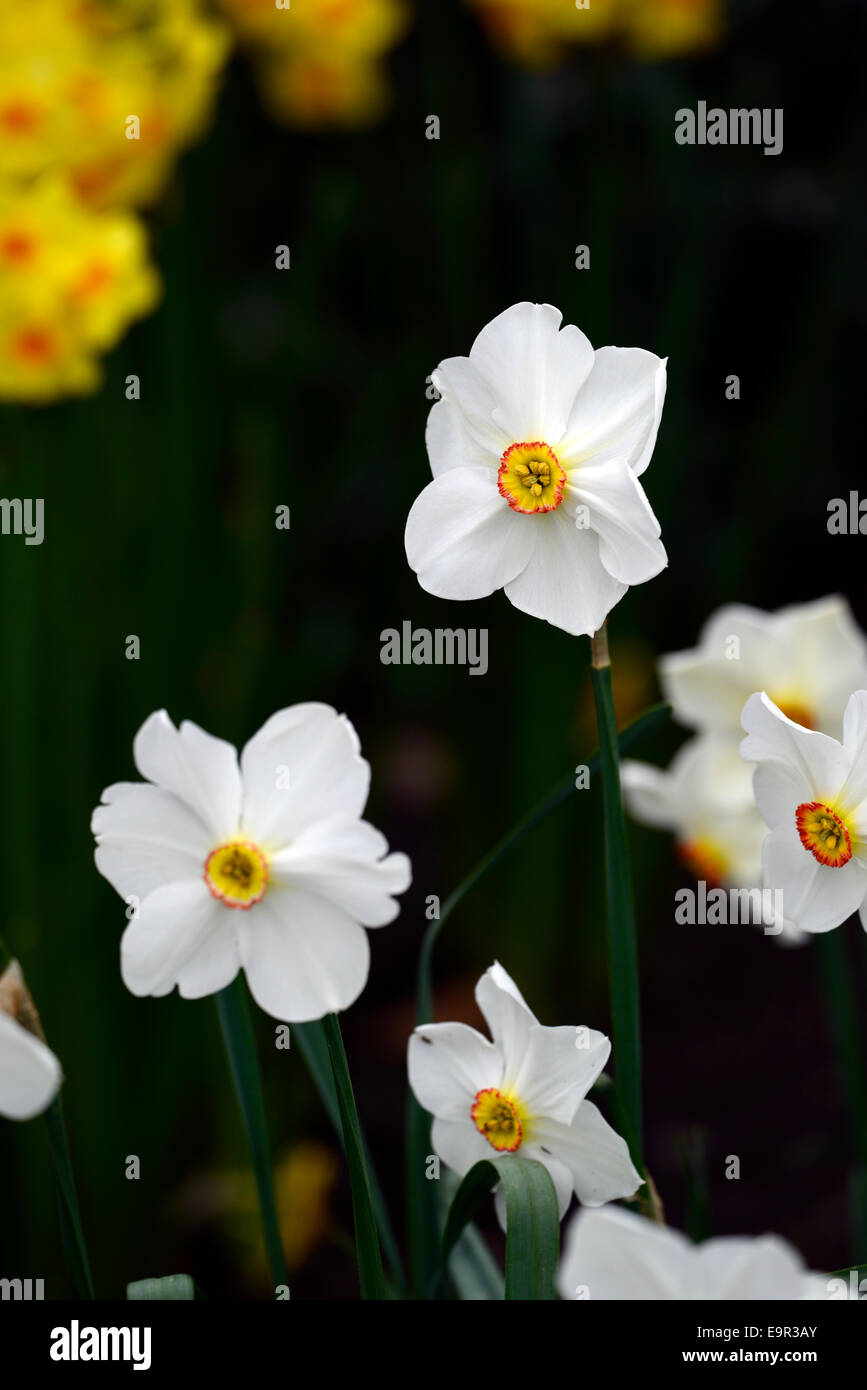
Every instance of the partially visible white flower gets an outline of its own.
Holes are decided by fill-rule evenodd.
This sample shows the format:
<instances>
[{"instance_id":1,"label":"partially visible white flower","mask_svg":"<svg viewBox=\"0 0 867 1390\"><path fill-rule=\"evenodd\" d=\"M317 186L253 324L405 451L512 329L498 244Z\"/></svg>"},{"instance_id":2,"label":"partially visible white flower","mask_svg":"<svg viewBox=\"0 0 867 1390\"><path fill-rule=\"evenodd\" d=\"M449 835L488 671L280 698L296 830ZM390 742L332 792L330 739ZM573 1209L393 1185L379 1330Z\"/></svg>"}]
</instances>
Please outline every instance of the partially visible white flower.
<instances>
[{"instance_id":1,"label":"partially visible white flower","mask_svg":"<svg viewBox=\"0 0 867 1390\"><path fill-rule=\"evenodd\" d=\"M553 306L518 303L498 316L477 337L468 356L446 359L431 376L442 398L430 410L426 444L434 477L413 505L404 535L408 560L424 589L445 599L478 599L502 588L514 606L574 634L593 634L630 586L654 577L667 563L658 523L638 480L653 452L665 394L666 362L643 349L607 347L595 350L577 326L561 326L562 314Z\"/></svg>"},{"instance_id":2,"label":"partially visible white flower","mask_svg":"<svg viewBox=\"0 0 867 1390\"><path fill-rule=\"evenodd\" d=\"M164 710L149 716L135 737L133 758L146 783L120 783L107 788L93 818L97 868L132 906L121 946L121 969L126 986L136 995L167 995L176 984L182 996L193 999L224 989L243 966L253 996L264 1011L287 1022L307 1021L350 1006L365 987L369 965L368 928L393 921L400 908L392 895L404 892L411 879L407 856L389 852L385 838L362 818L371 776L352 723L325 704L309 703L286 708L273 715L240 752L187 721L176 730Z\"/></svg>"},{"instance_id":3,"label":"partially visible white flower","mask_svg":"<svg viewBox=\"0 0 867 1390\"><path fill-rule=\"evenodd\" d=\"M694 876L714 886L751 887L761 884L761 848L766 830L753 802L750 770L743 763L734 744L699 734L678 749L667 771L635 760L624 760L621 771L626 806L632 816L642 823L673 831L679 856Z\"/></svg>"},{"instance_id":4,"label":"partially visible white flower","mask_svg":"<svg viewBox=\"0 0 867 1390\"><path fill-rule=\"evenodd\" d=\"M858 909L867 929L867 690L853 693L844 712L842 742L791 721L765 693L753 693L743 709L742 724L748 735L741 744L742 757L758 764L753 776L756 805L770 830L763 845L764 888L782 891L784 919L806 932L824 932L837 927Z\"/></svg>"},{"instance_id":5,"label":"partially visible white flower","mask_svg":"<svg viewBox=\"0 0 867 1390\"><path fill-rule=\"evenodd\" d=\"M58 1059L33 1029L39 1027L18 962L13 960L0 977L0 1115L17 1120L27 1120L43 1112L54 1100L62 1081L62 1072Z\"/></svg>"},{"instance_id":6,"label":"partially visible white flower","mask_svg":"<svg viewBox=\"0 0 867 1390\"><path fill-rule=\"evenodd\" d=\"M817 1300L827 1297L826 1277L808 1272L798 1252L779 1236L743 1237L717 1237L695 1246L682 1234L619 1207L608 1206L598 1210L577 1212L566 1230L563 1255L558 1274L558 1291L565 1300L671 1300L688 1301Z\"/></svg>"},{"instance_id":7,"label":"partially visible white flower","mask_svg":"<svg viewBox=\"0 0 867 1390\"><path fill-rule=\"evenodd\" d=\"M643 1182L630 1160L626 1142L608 1125L595 1105L585 1098L606 1064L612 1046L606 1036L588 1028L541 1026L505 970L496 962L477 983L476 1000L491 1032L493 1042L462 1023L428 1024L416 1028L408 1044L409 1083L420 1105L433 1114L432 1144L439 1157L461 1178L481 1159L514 1154L536 1159L546 1167L555 1186L561 1219L575 1191L582 1204L595 1205L633 1194ZM506 1225L503 1191L497 1190L496 1205L501 1224Z\"/></svg>"},{"instance_id":8,"label":"partially visible white flower","mask_svg":"<svg viewBox=\"0 0 867 1390\"><path fill-rule=\"evenodd\" d=\"M740 717L745 701L756 691L766 690L775 704L796 723L839 737L845 703L853 690L867 687L867 639L853 620L847 601L838 595L786 608L771 614L739 604L724 605L705 623L697 648L660 657L658 667L665 698L672 704L675 717L686 726L739 738Z\"/></svg>"}]
</instances>

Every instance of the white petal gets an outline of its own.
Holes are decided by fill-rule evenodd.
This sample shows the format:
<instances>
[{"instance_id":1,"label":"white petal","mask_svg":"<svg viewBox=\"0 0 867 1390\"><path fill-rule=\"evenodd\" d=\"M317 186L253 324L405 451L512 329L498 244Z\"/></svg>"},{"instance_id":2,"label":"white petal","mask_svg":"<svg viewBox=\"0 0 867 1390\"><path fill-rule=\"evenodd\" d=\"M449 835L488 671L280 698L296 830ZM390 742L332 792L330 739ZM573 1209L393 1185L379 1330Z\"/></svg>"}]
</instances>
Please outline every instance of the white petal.
<instances>
[{"instance_id":1,"label":"white petal","mask_svg":"<svg viewBox=\"0 0 867 1390\"><path fill-rule=\"evenodd\" d=\"M249 913L240 936L241 957L253 998L263 1010L279 1020L298 1023L319 1019L327 1013L345 1010L358 998L367 980L370 954L367 933L339 908L316 895L296 889L272 888Z\"/></svg>"},{"instance_id":2,"label":"white petal","mask_svg":"<svg viewBox=\"0 0 867 1390\"><path fill-rule=\"evenodd\" d=\"M479 1161L497 1156L496 1152L470 1119L466 1121L456 1121L435 1117L431 1129L431 1140L434 1151L459 1177L463 1177Z\"/></svg>"},{"instance_id":3,"label":"white petal","mask_svg":"<svg viewBox=\"0 0 867 1390\"><path fill-rule=\"evenodd\" d=\"M786 660L785 647L774 630L771 615L738 603L722 606L704 625L696 648L662 656L657 663L665 699L673 705L675 716L679 721L693 727L738 733L743 704L750 694L769 685L775 672L781 673Z\"/></svg>"},{"instance_id":4,"label":"white petal","mask_svg":"<svg viewBox=\"0 0 867 1390\"><path fill-rule=\"evenodd\" d=\"M392 895L404 892L412 879L410 865L406 856L398 853L389 854L386 839L366 822L339 817L318 822L304 831L288 846L271 857L269 866L272 882L290 886L295 885L329 899L366 927L378 927L394 920L401 908Z\"/></svg>"},{"instance_id":5,"label":"white petal","mask_svg":"<svg viewBox=\"0 0 867 1390\"><path fill-rule=\"evenodd\" d=\"M243 786L242 826L249 838L271 853L320 820L340 815L346 819L361 816L369 791L370 767L361 755L358 737L350 721L325 703L303 703L276 712L246 744L240 757Z\"/></svg>"},{"instance_id":6,"label":"white petal","mask_svg":"<svg viewBox=\"0 0 867 1390\"><path fill-rule=\"evenodd\" d=\"M234 980L241 966L237 917L244 914L239 910L226 909L222 912L218 911L212 920L210 929L198 947L177 972L177 984L180 995L188 999L197 999L219 992Z\"/></svg>"},{"instance_id":7,"label":"white petal","mask_svg":"<svg viewBox=\"0 0 867 1390\"><path fill-rule=\"evenodd\" d=\"M173 794L193 810L210 831L215 845L232 838L237 832L241 799L241 788L235 749L229 744L207 733L189 721L183 722L177 731L163 709L151 715L140 728L134 739L134 760L142 776Z\"/></svg>"},{"instance_id":8,"label":"white petal","mask_svg":"<svg viewBox=\"0 0 867 1390\"><path fill-rule=\"evenodd\" d=\"M62 1082L61 1067L54 1053L38 1038L24 1028L8 1014L0 1011L0 1115L16 1120L27 1120L43 1112L52 1102Z\"/></svg>"},{"instance_id":9,"label":"white petal","mask_svg":"<svg viewBox=\"0 0 867 1390\"><path fill-rule=\"evenodd\" d=\"M456 357L443 361L433 374L432 380L443 399L434 405L429 415L426 439L433 475L437 476L455 467L482 466L495 474L505 450L516 440L509 437L494 417L498 401L498 392L467 357Z\"/></svg>"},{"instance_id":10,"label":"white petal","mask_svg":"<svg viewBox=\"0 0 867 1390\"><path fill-rule=\"evenodd\" d=\"M471 361L495 392L498 402L495 417L513 443L540 439L553 448L565 432L575 398L591 371L594 361L593 348L584 334L571 324L560 330L563 315L553 306L522 303L511 307L488 324L477 337L470 352Z\"/></svg>"},{"instance_id":11,"label":"white petal","mask_svg":"<svg viewBox=\"0 0 867 1390\"><path fill-rule=\"evenodd\" d=\"M140 905L138 915L129 922L121 941L121 973L127 988L137 996L168 994L178 982L183 971L190 995L207 992L195 990L196 977L193 962L198 957L204 971L211 972L210 954L205 949L212 935L224 925L222 918L234 911L219 903L210 893L202 878L170 883L155 890Z\"/></svg>"},{"instance_id":12,"label":"white petal","mask_svg":"<svg viewBox=\"0 0 867 1390\"><path fill-rule=\"evenodd\" d=\"M434 1115L446 1119L466 1122L471 1120L471 1110L476 1094L483 1089L500 1087L502 1082L502 1058L497 1048L474 1029L461 1023L426 1024L417 1028L409 1040L408 1051L409 1083L420 1105Z\"/></svg>"},{"instance_id":13,"label":"white petal","mask_svg":"<svg viewBox=\"0 0 867 1390\"><path fill-rule=\"evenodd\" d=\"M763 850L763 880L765 889L782 891L783 917L802 932L823 932L836 928L861 907L867 894L867 871L858 858L853 857L847 864L834 868L821 865L802 844L793 820L792 825L780 825L767 836Z\"/></svg>"},{"instance_id":14,"label":"white petal","mask_svg":"<svg viewBox=\"0 0 867 1390\"><path fill-rule=\"evenodd\" d=\"M566 428L567 456L578 461L591 458L603 462L617 458L624 459L637 477L649 463L656 440L666 389L666 361L643 349L604 347L596 352L593 368L574 402Z\"/></svg>"},{"instance_id":15,"label":"white petal","mask_svg":"<svg viewBox=\"0 0 867 1390\"><path fill-rule=\"evenodd\" d=\"M473 467L452 470L429 483L413 504L406 524L405 543L408 562L424 589L440 597L459 600L483 598L505 585L525 568L536 546L538 517L521 514L511 508L498 491L496 471Z\"/></svg>"},{"instance_id":16,"label":"white petal","mask_svg":"<svg viewBox=\"0 0 867 1390\"><path fill-rule=\"evenodd\" d=\"M867 691L860 690L853 693L847 703L843 723L843 744L850 771L838 794L838 802L841 808L852 814L857 814L867 799Z\"/></svg>"},{"instance_id":17,"label":"white petal","mask_svg":"<svg viewBox=\"0 0 867 1390\"><path fill-rule=\"evenodd\" d=\"M740 750L742 758L762 764L754 780L756 803L762 816L771 827L794 819L797 806L807 800L833 801L846 778L848 770L848 760L843 748L833 739L817 731L802 728L784 715L765 693L755 693L745 704L742 714L742 725L748 735L741 744Z\"/></svg>"},{"instance_id":18,"label":"white petal","mask_svg":"<svg viewBox=\"0 0 867 1390\"><path fill-rule=\"evenodd\" d=\"M761 1237L720 1237L705 1242L696 1252L698 1276L705 1291L705 1297L718 1300L797 1300L806 1294L807 1272L799 1253L778 1237L769 1235Z\"/></svg>"},{"instance_id":19,"label":"white petal","mask_svg":"<svg viewBox=\"0 0 867 1390\"><path fill-rule=\"evenodd\" d=\"M607 1122L593 1102L584 1099L579 1106L570 1125L566 1126L551 1120L533 1117L532 1141L569 1167L578 1199L585 1205L596 1206L623 1197L631 1196L642 1184L642 1179L632 1164L626 1143Z\"/></svg>"},{"instance_id":20,"label":"white petal","mask_svg":"<svg viewBox=\"0 0 867 1390\"><path fill-rule=\"evenodd\" d=\"M693 1247L681 1233L658 1225L622 1208L608 1206L598 1209L581 1209L566 1228L563 1257L558 1275L558 1289L562 1298L572 1300L589 1295L590 1300L688 1300L696 1297Z\"/></svg>"},{"instance_id":21,"label":"white petal","mask_svg":"<svg viewBox=\"0 0 867 1390\"><path fill-rule=\"evenodd\" d=\"M475 991L476 1001L503 1060L502 1084L510 1088L520 1071L531 1030L538 1023L512 979L499 963L495 962L478 981Z\"/></svg>"},{"instance_id":22,"label":"white petal","mask_svg":"<svg viewBox=\"0 0 867 1390\"><path fill-rule=\"evenodd\" d=\"M599 557L609 574L623 583L634 584L645 582L660 572L667 565L667 556L660 539L660 527L640 484L622 459L614 459L600 465L584 466L569 474L568 503L586 507L589 526L600 538Z\"/></svg>"},{"instance_id":23,"label":"white petal","mask_svg":"<svg viewBox=\"0 0 867 1390\"><path fill-rule=\"evenodd\" d=\"M514 1092L533 1115L542 1115L568 1125L578 1107L604 1068L611 1051L610 1041L605 1035L594 1030L569 1026L549 1027L537 1024L530 1030L521 1064L513 1084Z\"/></svg>"},{"instance_id":24,"label":"white petal","mask_svg":"<svg viewBox=\"0 0 867 1390\"><path fill-rule=\"evenodd\" d=\"M552 513L525 519L536 522L541 528L533 555L521 573L504 586L507 597L521 611L545 620L573 635L591 635L600 628L611 610L625 593L628 586L610 575L603 565L599 555L599 538L593 530L577 530L571 517L562 506Z\"/></svg>"},{"instance_id":25,"label":"white petal","mask_svg":"<svg viewBox=\"0 0 867 1390\"><path fill-rule=\"evenodd\" d=\"M639 761L626 759L621 763L621 781L626 808L631 816L642 824L672 830L679 828L683 821L685 808L676 793L676 784L671 772Z\"/></svg>"},{"instance_id":26,"label":"white petal","mask_svg":"<svg viewBox=\"0 0 867 1390\"><path fill-rule=\"evenodd\" d=\"M135 895L141 899L163 884L201 873L208 854L214 848L213 835L193 809L171 793L148 783L118 783L106 788L102 795L102 803L93 813L91 828L97 839L96 860L97 868L121 896Z\"/></svg>"}]
</instances>

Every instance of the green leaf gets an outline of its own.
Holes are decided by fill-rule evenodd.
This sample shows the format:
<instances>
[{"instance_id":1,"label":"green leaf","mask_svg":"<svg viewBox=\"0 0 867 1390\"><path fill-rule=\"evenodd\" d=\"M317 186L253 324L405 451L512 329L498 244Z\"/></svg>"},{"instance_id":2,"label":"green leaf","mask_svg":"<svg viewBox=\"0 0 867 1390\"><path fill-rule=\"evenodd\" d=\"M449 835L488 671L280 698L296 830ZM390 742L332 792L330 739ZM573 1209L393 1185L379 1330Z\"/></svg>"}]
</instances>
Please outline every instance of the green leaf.
<instances>
[{"instance_id":1,"label":"green leaf","mask_svg":"<svg viewBox=\"0 0 867 1390\"><path fill-rule=\"evenodd\" d=\"M196 1299L196 1290L192 1277L184 1273L158 1278L151 1278L129 1283L126 1290L126 1299L132 1301L191 1301Z\"/></svg>"},{"instance_id":2,"label":"green leaf","mask_svg":"<svg viewBox=\"0 0 867 1390\"><path fill-rule=\"evenodd\" d=\"M460 1301L504 1301L504 1277L485 1240L474 1224L468 1223L459 1237L451 1252L448 1265L448 1271ZM449 1208L459 1185L457 1177L447 1167L442 1173L438 1184L442 1222L444 1228Z\"/></svg>"},{"instance_id":3,"label":"green leaf","mask_svg":"<svg viewBox=\"0 0 867 1390\"><path fill-rule=\"evenodd\" d=\"M592 665L592 675L599 735L602 779L608 958L613 1040L613 1055L617 1087L629 1122L629 1144L633 1163L643 1174L642 1143L640 1016L638 966L630 858L622 801L619 758L619 745L613 699L610 664ZM603 631L594 638L594 660L599 637L604 650L607 646ZM601 658L607 661L607 649Z\"/></svg>"},{"instance_id":4,"label":"green leaf","mask_svg":"<svg viewBox=\"0 0 867 1390\"><path fill-rule=\"evenodd\" d=\"M343 1149L345 1145L338 1100L323 1021L292 1025L291 1036L296 1039L308 1070ZM359 1121L359 1127L374 1211L385 1258L397 1287L398 1294L401 1298L405 1295L406 1281L396 1238L382 1190L373 1165L369 1148Z\"/></svg>"},{"instance_id":5,"label":"green leaf","mask_svg":"<svg viewBox=\"0 0 867 1390\"><path fill-rule=\"evenodd\" d=\"M266 1115L252 1022L244 978L240 973L232 983L216 995L217 1010L234 1083L246 1131L257 1188L267 1252L275 1285L288 1287L288 1278L279 1230L274 1193Z\"/></svg>"},{"instance_id":6,"label":"green leaf","mask_svg":"<svg viewBox=\"0 0 867 1390\"><path fill-rule=\"evenodd\" d=\"M81 1300L93 1300L95 1296L86 1244L81 1221L75 1182L61 1100L59 1095L46 1111L44 1116L55 1178L62 1242L65 1258L76 1297Z\"/></svg>"},{"instance_id":7,"label":"green leaf","mask_svg":"<svg viewBox=\"0 0 867 1390\"><path fill-rule=\"evenodd\" d=\"M418 1297L429 1288L438 1265L439 1242L435 1207L430 1183L425 1177L425 1165L431 1149L431 1120L410 1091L407 1114L407 1224L413 1285ZM417 992L417 1025L432 1020L432 958L437 939L447 920L473 887L505 857L511 847L575 793L575 773L572 769L565 778L558 782L520 822L506 833L466 876L443 904L439 919L430 923L423 939L418 969ZM619 734L619 747L623 753L668 719L671 707L666 703L658 703L647 710ZM598 751L584 761L591 773L599 767L600 755ZM640 1146L627 1138L634 1160ZM643 1165L635 1163L644 1173Z\"/></svg>"},{"instance_id":8,"label":"green leaf","mask_svg":"<svg viewBox=\"0 0 867 1390\"><path fill-rule=\"evenodd\" d=\"M387 1296L369 1178L347 1059L337 1016L329 1013L323 1021L339 1108L345 1151L351 1179L357 1257L362 1300L384 1300Z\"/></svg>"},{"instance_id":9,"label":"green leaf","mask_svg":"<svg viewBox=\"0 0 867 1390\"><path fill-rule=\"evenodd\" d=\"M442 1242L442 1268L446 1268L454 1246L481 1201L498 1182L502 1183L505 1198L507 1225L505 1269L505 1300L552 1300L556 1297L554 1284L560 1248L560 1225L555 1188L547 1170L539 1161L510 1155L482 1160L473 1167L461 1183L451 1205Z\"/></svg>"}]
</instances>

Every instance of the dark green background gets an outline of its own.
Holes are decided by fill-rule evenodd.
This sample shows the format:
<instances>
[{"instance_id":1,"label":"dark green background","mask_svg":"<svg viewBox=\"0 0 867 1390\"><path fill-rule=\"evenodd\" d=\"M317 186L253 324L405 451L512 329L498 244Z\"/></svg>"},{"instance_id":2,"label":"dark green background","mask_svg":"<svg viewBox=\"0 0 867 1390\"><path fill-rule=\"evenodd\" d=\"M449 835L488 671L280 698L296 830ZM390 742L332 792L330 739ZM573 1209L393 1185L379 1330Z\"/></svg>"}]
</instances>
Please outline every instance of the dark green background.
<instances>
[{"instance_id":1,"label":"dark green background","mask_svg":"<svg viewBox=\"0 0 867 1390\"><path fill-rule=\"evenodd\" d=\"M529 74L495 59L465 6L429 3L390 65L396 98L390 118L369 133L296 135L268 122L243 59L231 65L210 136L184 160L151 223L166 298L108 360L105 388L92 401L2 412L2 493L45 499L45 544L0 540L0 767L2 930L23 965L67 1077L64 1096L98 1291L117 1298L129 1279L186 1269L211 1296L269 1296L241 1277L231 1237L181 1219L176 1194L191 1177L247 1162L211 1001L134 1000L117 971L124 906L93 868L89 816L105 784L133 777L132 734L155 707L240 744L277 708L299 700L324 699L350 714L374 769L369 818L413 858L415 881L398 922L374 935L370 984L343 1022L360 1108L396 1219L402 1219L403 1058L426 894L446 895L483 851L594 743L587 717L588 644L516 612L501 595L459 608L425 595L406 564L402 538L407 509L430 476L425 452L426 378L441 358L465 352L487 320L518 299L554 302L598 344L640 345L670 358L668 399L646 489L661 523L671 568L625 598L610 619L614 658L690 646L708 612L728 599L770 607L844 591L865 624L863 538L827 536L826 502L861 482L865 316L864 9L859 3L734 5L726 44L705 60L639 66L611 50L580 50L559 73ZM836 1268L867 1253L852 1248L847 1200L849 1136L836 1085L814 948L790 952L744 928L675 928L672 895L681 878L666 835L633 831L643 971L648 1159L674 1223L687 1220L684 1136L704 1133L715 1230L787 1235L815 1267ZM544 1022L607 1026L599 804L593 791L569 803L461 906L437 953L438 1017L474 1020L471 985L495 956L509 969ZM1 1272L47 1279L49 1297L66 1292L42 1123L0 1124ZM785 108L785 150L775 159L756 148L683 148L674 143L675 110L697 103ZM409 619L416 627L483 626L490 630L490 674L479 680L460 668L383 667L379 632ZM256 1015L275 1148L329 1132L298 1053L274 1051L272 1020ZM356 1284L345 1250L328 1240L294 1279L294 1297L354 1297ZM681 738L672 728L640 752L662 762ZM337 1229L352 1230L345 1176L335 1198ZM724 1180L727 1154L741 1155L741 1182ZM124 399L127 373L141 375L141 401ZM124 1158L141 1156L142 1180L125 1181ZM273 269L277 245L291 247L291 271ZM274 529L277 505L291 506L291 531ZM591 270L574 269L576 245L590 245ZM740 375L741 401L724 399L728 374ZM441 141L425 140L425 117L441 118ZM141 660L125 660L127 635L141 637Z\"/></svg>"}]
</instances>

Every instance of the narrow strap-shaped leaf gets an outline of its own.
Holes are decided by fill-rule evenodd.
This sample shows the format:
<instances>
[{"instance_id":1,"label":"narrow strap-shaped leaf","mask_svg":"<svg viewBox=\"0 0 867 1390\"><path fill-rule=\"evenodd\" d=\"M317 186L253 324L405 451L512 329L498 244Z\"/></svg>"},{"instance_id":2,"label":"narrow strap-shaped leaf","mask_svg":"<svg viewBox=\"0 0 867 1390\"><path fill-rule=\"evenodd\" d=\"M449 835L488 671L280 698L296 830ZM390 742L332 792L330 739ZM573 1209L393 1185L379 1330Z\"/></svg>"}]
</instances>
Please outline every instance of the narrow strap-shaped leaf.
<instances>
[{"instance_id":1,"label":"narrow strap-shaped leaf","mask_svg":"<svg viewBox=\"0 0 867 1390\"><path fill-rule=\"evenodd\" d=\"M292 1025L292 1036L296 1039L308 1070L345 1153L345 1144L339 1104L332 1070L323 1020ZM405 1277L396 1237L363 1130L359 1120L359 1129L375 1216L385 1259L402 1298L405 1291Z\"/></svg>"},{"instance_id":2,"label":"narrow strap-shaped leaf","mask_svg":"<svg viewBox=\"0 0 867 1390\"><path fill-rule=\"evenodd\" d=\"M191 1301L196 1299L196 1289L193 1279L188 1274L177 1274L158 1278L150 1278L128 1283L125 1297L130 1301Z\"/></svg>"},{"instance_id":3,"label":"narrow strap-shaped leaf","mask_svg":"<svg viewBox=\"0 0 867 1390\"><path fill-rule=\"evenodd\" d=\"M555 1188L547 1169L536 1160L512 1156L480 1160L463 1179L451 1204L442 1241L442 1266L446 1268L452 1249L483 1198L499 1181L503 1186L507 1220L505 1300L552 1300L556 1297L554 1283L560 1247L560 1223Z\"/></svg>"},{"instance_id":4,"label":"narrow strap-shaped leaf","mask_svg":"<svg viewBox=\"0 0 867 1390\"><path fill-rule=\"evenodd\" d=\"M614 1069L619 1093L629 1120L631 1156L636 1167L643 1173L642 1143L640 1014L637 947L634 914L631 866L622 801L618 739L605 627L593 639L592 676L600 744L600 760L602 779L608 963L612 1020Z\"/></svg>"},{"instance_id":5,"label":"narrow strap-shaped leaf","mask_svg":"<svg viewBox=\"0 0 867 1390\"><path fill-rule=\"evenodd\" d=\"M79 1210L77 1194L61 1100L58 1095L44 1115L55 1177L62 1242L66 1261L76 1297L82 1300L93 1300L95 1296L88 1256Z\"/></svg>"},{"instance_id":6,"label":"narrow strap-shaped leaf","mask_svg":"<svg viewBox=\"0 0 867 1390\"><path fill-rule=\"evenodd\" d=\"M323 1021L340 1113L345 1151L351 1179L359 1279L362 1299L383 1300L387 1297L369 1179L353 1090L339 1023L336 1015L328 1014Z\"/></svg>"},{"instance_id":7,"label":"narrow strap-shaped leaf","mask_svg":"<svg viewBox=\"0 0 867 1390\"><path fill-rule=\"evenodd\" d=\"M251 1015L243 976L239 974L232 983L216 995L217 1009L232 1075L246 1131L257 1188L266 1247L275 1285L288 1287L288 1277L280 1236L274 1193L266 1115Z\"/></svg>"}]
</instances>

